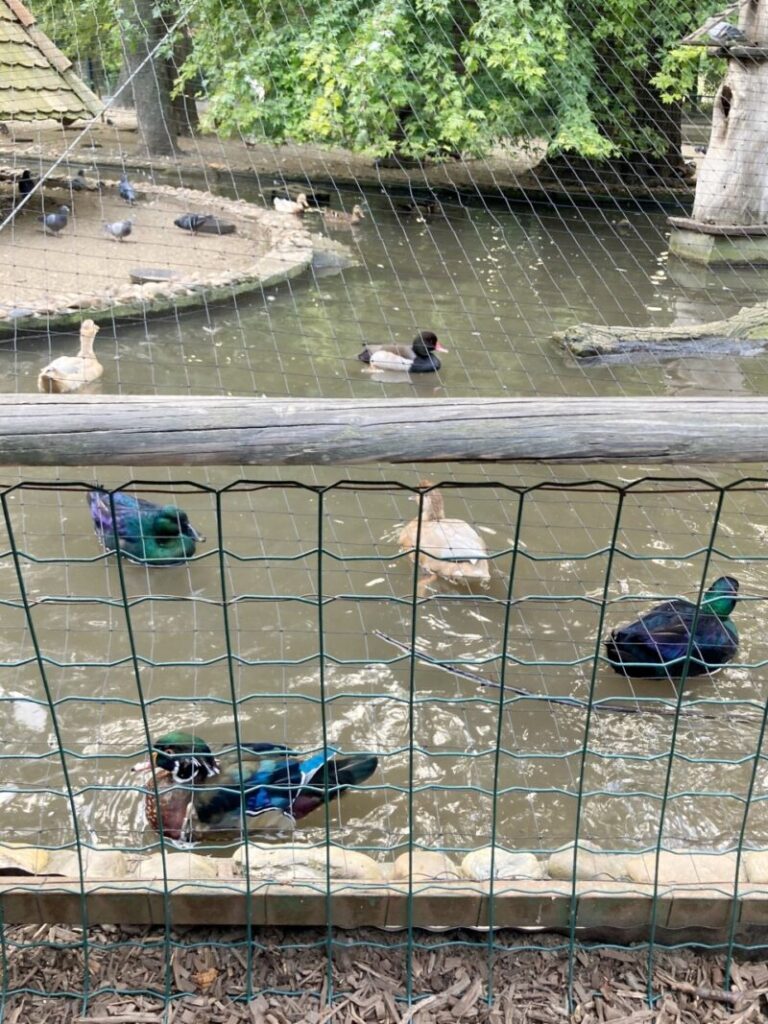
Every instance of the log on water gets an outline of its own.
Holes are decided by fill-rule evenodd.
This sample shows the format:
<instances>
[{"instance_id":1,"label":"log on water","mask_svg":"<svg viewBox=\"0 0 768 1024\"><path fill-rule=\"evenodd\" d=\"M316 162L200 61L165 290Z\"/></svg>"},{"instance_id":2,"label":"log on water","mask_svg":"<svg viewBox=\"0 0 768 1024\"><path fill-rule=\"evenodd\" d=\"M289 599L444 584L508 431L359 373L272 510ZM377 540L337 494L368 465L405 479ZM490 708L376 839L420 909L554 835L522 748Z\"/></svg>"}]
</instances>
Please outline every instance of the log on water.
<instances>
[{"instance_id":1,"label":"log on water","mask_svg":"<svg viewBox=\"0 0 768 1024\"><path fill-rule=\"evenodd\" d=\"M755 352L768 347L768 303L760 303L750 307L745 307L732 317L693 325L641 328L580 324L553 335L554 339L576 357L583 358L628 356L636 353L659 354L670 356L733 355Z\"/></svg>"}]
</instances>

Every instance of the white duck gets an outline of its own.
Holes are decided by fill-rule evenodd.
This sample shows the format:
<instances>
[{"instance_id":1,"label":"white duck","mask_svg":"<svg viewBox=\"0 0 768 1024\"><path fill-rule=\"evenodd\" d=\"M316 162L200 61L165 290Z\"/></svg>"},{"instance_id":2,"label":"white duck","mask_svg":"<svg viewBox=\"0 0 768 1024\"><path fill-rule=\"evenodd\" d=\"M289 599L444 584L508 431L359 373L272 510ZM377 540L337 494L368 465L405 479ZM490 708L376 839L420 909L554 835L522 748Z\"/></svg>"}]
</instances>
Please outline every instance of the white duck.
<instances>
[{"instance_id":1,"label":"white duck","mask_svg":"<svg viewBox=\"0 0 768 1024\"><path fill-rule=\"evenodd\" d=\"M300 193L295 200L284 198L277 196L273 199L273 206L276 212L303 216L305 211L311 207L305 193Z\"/></svg>"},{"instance_id":2,"label":"white duck","mask_svg":"<svg viewBox=\"0 0 768 1024\"><path fill-rule=\"evenodd\" d=\"M103 373L103 367L95 357L92 344L99 329L93 320L89 319L82 322L80 330L80 348L77 355L58 357L41 370L38 379L38 388L41 392L61 394L76 391L84 385L100 378Z\"/></svg>"},{"instance_id":3,"label":"white duck","mask_svg":"<svg viewBox=\"0 0 768 1024\"><path fill-rule=\"evenodd\" d=\"M431 490L423 497L421 531L419 536L419 518L413 519L401 531L399 541L401 550L410 552L410 557L414 559L417 537L419 541L419 553L418 560L420 568L430 575L419 584L420 592L438 577L453 581L477 581L486 582L490 580L490 570L485 544L474 528L462 520L445 518L443 495L437 490ZM422 480L419 487L425 488L434 486L430 481Z\"/></svg>"}]
</instances>

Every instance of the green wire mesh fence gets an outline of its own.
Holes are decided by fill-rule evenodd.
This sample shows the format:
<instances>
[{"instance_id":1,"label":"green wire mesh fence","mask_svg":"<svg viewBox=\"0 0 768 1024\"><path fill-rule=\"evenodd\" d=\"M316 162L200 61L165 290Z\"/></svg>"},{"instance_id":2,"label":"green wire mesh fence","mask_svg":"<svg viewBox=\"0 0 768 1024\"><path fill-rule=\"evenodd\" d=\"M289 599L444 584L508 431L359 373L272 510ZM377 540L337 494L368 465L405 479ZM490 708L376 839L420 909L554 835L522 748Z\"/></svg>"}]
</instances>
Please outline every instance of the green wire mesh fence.
<instances>
[{"instance_id":1,"label":"green wire mesh fence","mask_svg":"<svg viewBox=\"0 0 768 1024\"><path fill-rule=\"evenodd\" d=\"M768 479L746 478L727 483L679 476L526 482L513 470L496 468L433 485L372 478L282 479L276 475L215 482L119 480L104 488L73 480L25 480L2 489L2 784L0 806L6 874L39 870L47 892L75 893L78 911L63 948L78 951L82 965L59 990L43 992L10 968L27 954L52 948L50 936L5 934L2 950L5 1003L25 993L79 1002L136 991L88 973L94 949L129 958L133 941L91 933L97 921L155 922L165 927L153 944L155 969L138 993L171 1008L186 995L174 974L175 951L203 945L172 930L181 923L241 923L239 931L214 943L239 959L244 980L223 995L244 1002L277 990L332 1002L345 995L333 970L338 952L373 945L402 956L402 985L391 997L408 1003L423 996L412 963L420 950L485 948L487 997L492 1000L496 965L523 949L567 952L571 995L576 959L587 935L579 906L613 878L601 941L616 949L643 940L650 970L662 942L717 950L728 972L733 954L765 948L742 912L764 871L760 851L768 847L764 741L768 705L763 692L764 537L768 518ZM238 829L223 843L196 836L207 874L178 837L153 830L144 819L145 798L159 796L164 762L147 775L130 770L157 748L158 737L178 730L193 733L246 774L250 743L282 744L305 760L326 751L377 758L376 768L297 825L267 828L244 851ZM665 599L687 597L694 606L692 630L706 617L705 591L722 575L738 579L738 649L718 671L702 672L694 642L650 680L614 671L603 643L612 630ZM182 509L201 539L172 566L148 565L124 543L126 530L101 526L106 552L94 532L86 496L91 492L117 523L126 494ZM266 984L261 966L270 944L263 923L322 924L288 948L324 950L326 967L310 984ZM433 492L445 500L444 532L461 520L487 548L488 576L471 582L444 579L468 554L435 569ZM38 876L5 878L2 907L7 921L47 919ZM669 914L669 893L679 884L719 900L718 927L701 941L691 931L713 925L694 901L683 918ZM338 894L353 895L365 890L354 923L399 927L394 937L344 932ZM533 919L504 903L510 895L565 900L563 916ZM556 946L496 929L550 923L563 933ZM122 902L126 890L159 894L160 908L151 919ZM289 920L279 910L285 879L306 902ZM483 927L437 940L420 930L429 923ZM622 901L639 902L646 908L641 929L621 914ZM424 900L439 891L458 901L448 914ZM367 855L354 877L338 850ZM439 871L418 860L425 851L447 856ZM182 911L179 897L197 891L210 898ZM236 777L223 772L214 783L238 794ZM276 800L291 787L279 778L268 793ZM180 853L191 867L192 878L176 875ZM266 822L237 810L240 826ZM597 866L590 874L584 853L591 849ZM187 799L191 780L175 779ZM320 796L332 783L318 775Z\"/></svg>"}]
</instances>

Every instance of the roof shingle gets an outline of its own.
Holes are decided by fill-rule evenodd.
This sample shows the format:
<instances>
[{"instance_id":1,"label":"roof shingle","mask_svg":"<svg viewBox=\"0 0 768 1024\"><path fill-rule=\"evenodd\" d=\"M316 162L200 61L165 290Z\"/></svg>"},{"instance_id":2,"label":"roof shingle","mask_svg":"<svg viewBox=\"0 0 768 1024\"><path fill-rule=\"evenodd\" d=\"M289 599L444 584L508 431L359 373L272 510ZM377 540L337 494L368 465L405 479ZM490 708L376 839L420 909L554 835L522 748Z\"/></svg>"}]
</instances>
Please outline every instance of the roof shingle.
<instances>
[{"instance_id":1,"label":"roof shingle","mask_svg":"<svg viewBox=\"0 0 768 1024\"><path fill-rule=\"evenodd\" d=\"M75 73L69 60L36 25L33 16L19 0L0 0L0 119L31 120L45 119L72 120L97 116L104 106Z\"/></svg>"}]
</instances>

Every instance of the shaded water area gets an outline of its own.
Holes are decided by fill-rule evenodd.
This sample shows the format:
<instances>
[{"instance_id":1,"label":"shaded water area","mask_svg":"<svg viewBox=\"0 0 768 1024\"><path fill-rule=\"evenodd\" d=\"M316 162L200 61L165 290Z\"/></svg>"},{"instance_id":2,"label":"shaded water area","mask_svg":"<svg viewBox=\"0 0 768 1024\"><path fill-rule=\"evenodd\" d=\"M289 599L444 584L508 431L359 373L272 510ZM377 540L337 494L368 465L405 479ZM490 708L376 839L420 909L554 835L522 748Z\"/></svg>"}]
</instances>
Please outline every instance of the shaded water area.
<instances>
[{"instance_id":1,"label":"shaded water area","mask_svg":"<svg viewBox=\"0 0 768 1024\"><path fill-rule=\"evenodd\" d=\"M752 846L768 841L764 762L753 772L761 715L735 702L764 701L767 497L762 478L722 494L713 486L756 475L755 468L625 467L489 467L101 470L21 471L25 486L7 493L0 566L3 768L0 817L6 837L56 845L74 840L73 809L80 838L129 848L149 842L132 764L146 753L146 735L193 727L215 747L232 743L234 696L243 739L379 752L380 766L369 791L349 794L329 818L335 840L379 852L414 839L425 846L464 850L486 843L493 832L509 848L549 850L572 838L578 816L581 836L617 850L654 845L660 826L667 846L733 847L743 826ZM294 281L259 296L200 311L101 331L102 393L356 397L574 395L762 394L768 356L579 366L552 343L551 333L575 322L665 324L720 318L768 295L768 271L708 272L668 263L664 216L608 210L447 208L426 223L396 212L385 196L369 195L369 216L359 230L336 236L350 246L360 266ZM418 644L436 658L468 661L493 680L504 670L506 683L543 695L676 699L672 681L626 680L595 656L607 631L667 595L696 597L701 581L726 572L739 578L744 597L734 616L742 639L736 663L685 684L699 717L593 713L508 694L503 710L498 692L403 658L373 631ZM103 555L91 530L83 489L89 482L118 487L136 477L146 498L169 492L207 539L189 565L150 571ZM417 513L406 489L424 476L462 486L445 490L447 513L475 524L493 557L493 579L473 591L438 583L420 596L413 617L414 564L398 552L398 527ZM434 329L448 350L441 372L399 381L371 376L355 358L363 339L408 341L417 329ZM20 338L0 349L0 385L8 392L34 391L37 369L72 346L72 337ZM324 836L322 813L301 828L309 839ZM647 473L667 478L619 490ZM75 796L69 801L58 739Z\"/></svg>"}]
</instances>

